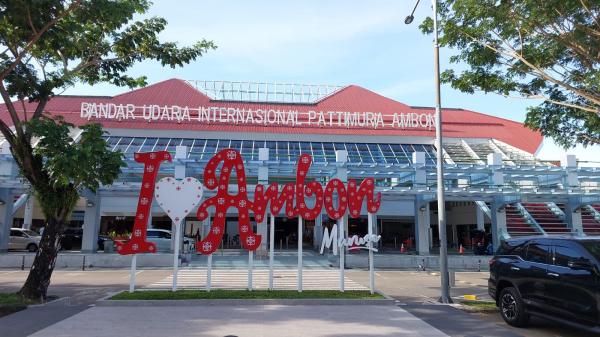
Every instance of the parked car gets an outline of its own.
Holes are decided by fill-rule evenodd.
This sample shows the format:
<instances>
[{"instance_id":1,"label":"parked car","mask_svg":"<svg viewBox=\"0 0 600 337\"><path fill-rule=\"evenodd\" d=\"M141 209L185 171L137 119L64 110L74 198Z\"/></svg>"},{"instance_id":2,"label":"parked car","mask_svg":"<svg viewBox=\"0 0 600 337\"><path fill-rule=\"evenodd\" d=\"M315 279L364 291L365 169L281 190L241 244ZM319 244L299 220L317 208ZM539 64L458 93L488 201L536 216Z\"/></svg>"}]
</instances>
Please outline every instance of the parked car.
<instances>
[{"instance_id":1,"label":"parked car","mask_svg":"<svg viewBox=\"0 0 600 337\"><path fill-rule=\"evenodd\" d=\"M8 248L12 250L27 250L30 252L36 252L39 246L41 238L40 234L34 231L28 229L18 228L11 228L10 231L9 244Z\"/></svg>"},{"instance_id":2,"label":"parked car","mask_svg":"<svg viewBox=\"0 0 600 337\"><path fill-rule=\"evenodd\" d=\"M81 228L66 228L61 236L61 248L67 250L75 249L79 249L82 247L83 229ZM111 239L108 236L100 235L99 234L97 242L98 248L100 250L104 250L104 242Z\"/></svg>"},{"instance_id":3,"label":"parked car","mask_svg":"<svg viewBox=\"0 0 600 337\"><path fill-rule=\"evenodd\" d=\"M157 251L171 251L171 243L172 235L171 231L160 229L147 229L147 241L155 243ZM186 237L182 239L184 250L194 251L195 247L194 239Z\"/></svg>"},{"instance_id":4,"label":"parked car","mask_svg":"<svg viewBox=\"0 0 600 337\"><path fill-rule=\"evenodd\" d=\"M519 327L526 326L531 315L549 319L565 324L600 333L600 237L544 236L546 237L527 237L504 241L494 257L490 261L490 277L488 283L488 292L500 308L501 315L508 324Z\"/></svg>"}]
</instances>

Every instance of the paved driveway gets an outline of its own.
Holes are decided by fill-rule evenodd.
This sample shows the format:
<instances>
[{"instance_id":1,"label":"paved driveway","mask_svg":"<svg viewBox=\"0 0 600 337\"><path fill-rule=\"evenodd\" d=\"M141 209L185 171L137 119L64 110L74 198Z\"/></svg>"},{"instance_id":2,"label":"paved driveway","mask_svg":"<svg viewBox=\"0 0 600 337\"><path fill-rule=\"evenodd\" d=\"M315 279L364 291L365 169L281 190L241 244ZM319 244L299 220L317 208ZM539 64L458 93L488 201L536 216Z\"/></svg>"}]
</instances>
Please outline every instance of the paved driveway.
<instances>
[{"instance_id":1,"label":"paved driveway","mask_svg":"<svg viewBox=\"0 0 600 337\"><path fill-rule=\"evenodd\" d=\"M181 337L220 337L227 336L250 337L312 337L408 336L444 337L448 336L399 307L367 305L362 306L287 306L269 305L267 306L232 306L192 307L95 307L84 311L35 333L30 337L46 337L50 336L73 337L137 336L152 337L176 336Z\"/></svg>"}]
</instances>

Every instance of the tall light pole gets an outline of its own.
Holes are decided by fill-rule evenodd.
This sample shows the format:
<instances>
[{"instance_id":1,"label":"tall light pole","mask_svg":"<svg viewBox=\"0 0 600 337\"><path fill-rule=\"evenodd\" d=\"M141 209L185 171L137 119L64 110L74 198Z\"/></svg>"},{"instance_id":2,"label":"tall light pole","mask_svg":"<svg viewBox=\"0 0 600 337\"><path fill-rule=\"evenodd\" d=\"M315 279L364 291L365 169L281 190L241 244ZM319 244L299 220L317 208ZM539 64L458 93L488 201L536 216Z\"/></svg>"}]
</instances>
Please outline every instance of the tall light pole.
<instances>
[{"instance_id":1,"label":"tall light pole","mask_svg":"<svg viewBox=\"0 0 600 337\"><path fill-rule=\"evenodd\" d=\"M435 105L436 125L437 171L437 195L438 217L438 223L440 247L439 257L440 261L441 287L441 293L440 302L445 303L452 303L449 293L449 280L447 250L446 219L443 172L442 141L442 125L441 102L440 72L439 51L437 17L437 0L432 0L433 14L434 46L434 60L435 78L436 100ZM420 1L417 1L410 15L406 17L405 24L410 24L414 19L414 13Z\"/></svg>"}]
</instances>

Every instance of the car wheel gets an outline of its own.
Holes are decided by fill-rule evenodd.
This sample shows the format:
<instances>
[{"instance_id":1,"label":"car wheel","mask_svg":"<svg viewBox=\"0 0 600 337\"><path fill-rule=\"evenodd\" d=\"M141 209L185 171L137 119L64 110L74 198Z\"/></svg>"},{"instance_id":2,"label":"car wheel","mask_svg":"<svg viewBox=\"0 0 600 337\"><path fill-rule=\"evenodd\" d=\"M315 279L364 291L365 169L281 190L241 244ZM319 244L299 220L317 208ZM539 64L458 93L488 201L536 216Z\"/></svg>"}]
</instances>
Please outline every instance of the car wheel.
<instances>
[{"instance_id":1,"label":"car wheel","mask_svg":"<svg viewBox=\"0 0 600 337\"><path fill-rule=\"evenodd\" d=\"M519 327L524 327L528 324L529 320L529 315L525 311L525 305L521 297L516 288L512 287L506 287L501 291L500 295L499 304L502 317L506 323L512 326Z\"/></svg>"},{"instance_id":2,"label":"car wheel","mask_svg":"<svg viewBox=\"0 0 600 337\"><path fill-rule=\"evenodd\" d=\"M30 252L36 252L38 248L36 244L30 243L32 244L30 244L25 248Z\"/></svg>"}]
</instances>

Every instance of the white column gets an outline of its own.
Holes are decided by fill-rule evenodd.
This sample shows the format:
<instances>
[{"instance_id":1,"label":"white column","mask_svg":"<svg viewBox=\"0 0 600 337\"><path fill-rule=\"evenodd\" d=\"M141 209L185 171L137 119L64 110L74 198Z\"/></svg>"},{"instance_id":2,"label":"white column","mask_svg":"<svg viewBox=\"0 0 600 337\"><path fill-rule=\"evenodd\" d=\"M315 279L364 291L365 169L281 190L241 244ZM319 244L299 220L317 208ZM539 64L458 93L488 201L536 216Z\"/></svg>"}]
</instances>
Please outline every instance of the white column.
<instances>
[{"instance_id":1,"label":"white column","mask_svg":"<svg viewBox=\"0 0 600 337\"><path fill-rule=\"evenodd\" d=\"M415 216L415 237L417 253L420 255L429 255L430 239L430 211L429 202L422 199L422 197L417 195L415 198L414 210ZM424 186L426 183L425 158L425 152L412 152L412 161L415 171L414 183L418 186Z\"/></svg>"},{"instance_id":2,"label":"white column","mask_svg":"<svg viewBox=\"0 0 600 337\"><path fill-rule=\"evenodd\" d=\"M565 155L561 160L561 166L565 169L566 173L564 180L566 187L577 187L579 186L577 170L577 159L575 155Z\"/></svg>"},{"instance_id":3,"label":"white column","mask_svg":"<svg viewBox=\"0 0 600 337\"><path fill-rule=\"evenodd\" d=\"M12 227L13 221L12 211L13 207L13 199L9 189L3 188L0 191L0 252L7 252L10 233L10 228Z\"/></svg>"},{"instance_id":4,"label":"white column","mask_svg":"<svg viewBox=\"0 0 600 337\"><path fill-rule=\"evenodd\" d=\"M22 227L26 229L30 229L32 224L33 214L34 200L34 196L30 193L24 208L24 220L23 225Z\"/></svg>"},{"instance_id":5,"label":"white column","mask_svg":"<svg viewBox=\"0 0 600 337\"><path fill-rule=\"evenodd\" d=\"M96 194L88 193L85 199L85 205L82 244L82 252L87 253L93 253L97 252L98 247L97 243L101 217L101 198Z\"/></svg>"},{"instance_id":6,"label":"white column","mask_svg":"<svg viewBox=\"0 0 600 337\"><path fill-rule=\"evenodd\" d=\"M485 215L483 211L479 206L475 204L476 212L476 217L477 229L482 231L485 230Z\"/></svg>"},{"instance_id":7,"label":"white column","mask_svg":"<svg viewBox=\"0 0 600 337\"><path fill-rule=\"evenodd\" d=\"M504 204L502 198L496 197L494 202L492 205L492 230L493 246L494 250L497 249L504 233L507 233L506 216L504 209ZM492 169L492 173L490 179L491 184L498 186L504 185L504 180L503 173L501 169L502 163L502 156L498 153L490 153L487 157L487 164Z\"/></svg>"},{"instance_id":8,"label":"white column","mask_svg":"<svg viewBox=\"0 0 600 337\"><path fill-rule=\"evenodd\" d=\"M415 201L415 222L416 236L415 234L416 242L416 247L418 255L429 255L430 239L430 209L429 202L422 201L422 197L416 196Z\"/></svg>"},{"instance_id":9,"label":"white column","mask_svg":"<svg viewBox=\"0 0 600 337\"><path fill-rule=\"evenodd\" d=\"M315 220L315 225L313 231L313 247L315 250L319 249L321 242L323 233L322 218L322 214L319 214Z\"/></svg>"},{"instance_id":10,"label":"white column","mask_svg":"<svg viewBox=\"0 0 600 337\"><path fill-rule=\"evenodd\" d=\"M152 211L151 209L148 215L147 228L149 229L153 228L152 221L153 216L152 215Z\"/></svg>"}]
</instances>

